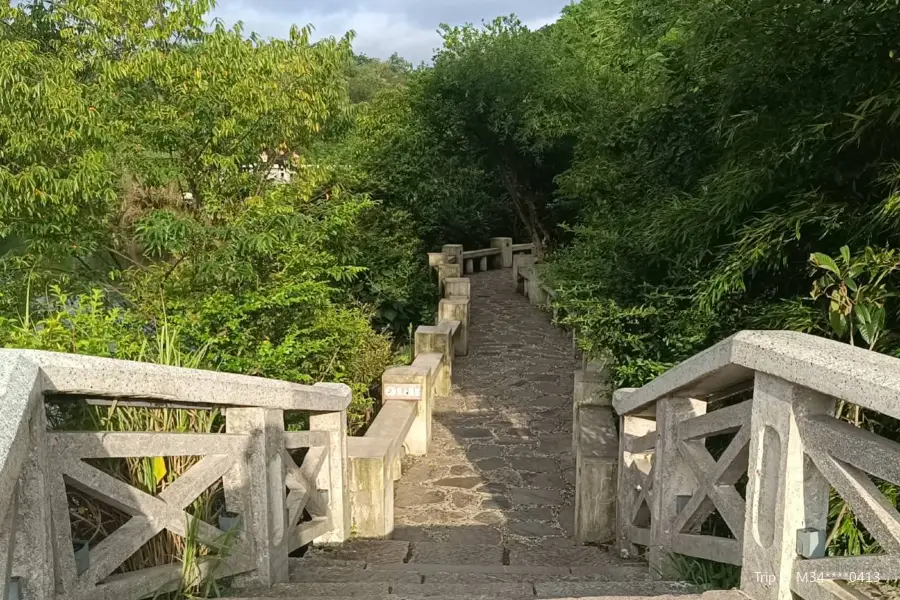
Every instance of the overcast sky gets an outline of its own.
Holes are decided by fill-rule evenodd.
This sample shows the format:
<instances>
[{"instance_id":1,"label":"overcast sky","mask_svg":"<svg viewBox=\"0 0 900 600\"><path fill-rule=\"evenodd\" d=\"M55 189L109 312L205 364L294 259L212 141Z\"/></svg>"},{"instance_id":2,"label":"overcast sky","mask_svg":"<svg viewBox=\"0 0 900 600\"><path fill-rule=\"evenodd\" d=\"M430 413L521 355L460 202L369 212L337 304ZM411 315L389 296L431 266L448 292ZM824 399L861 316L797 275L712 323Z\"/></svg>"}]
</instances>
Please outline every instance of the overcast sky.
<instances>
[{"instance_id":1,"label":"overcast sky","mask_svg":"<svg viewBox=\"0 0 900 600\"><path fill-rule=\"evenodd\" d=\"M436 31L440 23L461 24L468 22L479 24L482 20L515 13L529 28L537 28L556 20L562 7L570 0L219 0L214 15L229 25L242 20L247 31L255 31L265 37L286 37L291 24L314 25L316 36L342 35L351 29L357 32L354 49L367 55L385 58L396 52L412 62L430 61L434 49L442 44Z\"/></svg>"}]
</instances>

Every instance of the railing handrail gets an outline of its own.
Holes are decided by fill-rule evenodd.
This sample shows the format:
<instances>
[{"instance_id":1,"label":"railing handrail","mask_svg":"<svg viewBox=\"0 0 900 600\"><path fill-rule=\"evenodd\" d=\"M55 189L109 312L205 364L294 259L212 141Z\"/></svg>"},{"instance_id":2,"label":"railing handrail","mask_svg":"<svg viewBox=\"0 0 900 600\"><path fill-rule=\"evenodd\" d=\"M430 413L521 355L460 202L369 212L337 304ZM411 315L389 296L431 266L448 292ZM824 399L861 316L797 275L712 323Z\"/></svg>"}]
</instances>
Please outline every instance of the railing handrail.
<instances>
[{"instance_id":1,"label":"railing handrail","mask_svg":"<svg viewBox=\"0 0 900 600\"><path fill-rule=\"evenodd\" d=\"M307 385L252 376L99 357L30 350L0 349L0 364L6 364L15 359L23 359L37 366L42 374L43 392L98 397L140 399L180 403L320 412L335 412L345 410L351 401L352 394L349 386L339 384Z\"/></svg>"},{"instance_id":2,"label":"railing handrail","mask_svg":"<svg viewBox=\"0 0 900 600\"><path fill-rule=\"evenodd\" d=\"M499 248L487 248L483 249L466 251L463 252L463 259L470 259L494 256L501 255L503 249Z\"/></svg>"},{"instance_id":3,"label":"railing handrail","mask_svg":"<svg viewBox=\"0 0 900 600\"><path fill-rule=\"evenodd\" d=\"M701 398L751 379L755 373L764 373L804 387L900 419L900 404L896 400L900 393L900 359L824 338L793 331L747 331L740 332L677 365L642 387L626 393L615 394L614 405L617 414L624 415L639 412L665 397L674 395Z\"/></svg>"},{"instance_id":4,"label":"railing handrail","mask_svg":"<svg viewBox=\"0 0 900 600\"><path fill-rule=\"evenodd\" d=\"M29 350L4 349L0 351L0 537L12 549L18 527L26 540L38 539L39 566L34 577L23 569L35 567L13 559L3 548L4 568L0 570L0 596L17 575L18 594L24 581L27 597L39 599L105 597L151 593L181 574L178 566L153 567L104 581L134 550L129 544L151 539L150 525L185 536L184 507L221 477L227 505L241 514L241 528L217 578L252 570L263 583L287 581L286 562L273 559L313 540L344 541L350 529L349 497L346 492L346 411L352 391L344 384L320 383L311 386L256 377L96 357ZM96 398L116 398L124 401L151 400L156 405L206 409L212 406L226 406L226 432L210 434L139 432L47 432L43 403L47 394ZM121 502L144 529L115 532L88 552L91 567L76 573L72 556L66 556L72 542L65 501L64 477L93 497ZM153 497L80 459L195 455L202 457L165 492ZM282 412L290 410L309 412L310 432L285 434ZM201 522L197 538L204 544L227 534L226 527ZM307 453L299 466L289 454L292 444L323 443L322 447ZM41 571L44 565L54 565L49 582ZM53 572L62 589L52 590ZM307 505L312 520L302 521ZM54 534L58 543L48 543Z\"/></svg>"},{"instance_id":5,"label":"railing handrail","mask_svg":"<svg viewBox=\"0 0 900 600\"><path fill-rule=\"evenodd\" d=\"M4 526L4 520L12 503L17 483L28 449L30 419L40 400L40 371L37 365L21 356L12 356L5 360L0 360L0 527Z\"/></svg>"}]
</instances>

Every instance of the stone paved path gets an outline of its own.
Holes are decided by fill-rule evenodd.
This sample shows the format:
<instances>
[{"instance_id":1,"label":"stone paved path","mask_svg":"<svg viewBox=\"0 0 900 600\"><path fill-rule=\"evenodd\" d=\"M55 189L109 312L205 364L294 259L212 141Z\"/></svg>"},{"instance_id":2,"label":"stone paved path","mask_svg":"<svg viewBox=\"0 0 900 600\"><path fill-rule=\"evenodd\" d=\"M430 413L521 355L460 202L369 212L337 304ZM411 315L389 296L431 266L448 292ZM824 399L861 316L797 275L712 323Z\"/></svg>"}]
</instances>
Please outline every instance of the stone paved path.
<instances>
[{"instance_id":1,"label":"stone paved path","mask_svg":"<svg viewBox=\"0 0 900 600\"><path fill-rule=\"evenodd\" d=\"M575 365L570 338L550 323L550 318L513 290L509 269L473 274L469 356L455 359L452 396L436 400L432 447L428 457L406 459L403 476L396 486L394 539L415 542L445 542L465 544L535 545L557 547L572 546L573 525L574 463L572 452L572 390Z\"/></svg>"}]
</instances>

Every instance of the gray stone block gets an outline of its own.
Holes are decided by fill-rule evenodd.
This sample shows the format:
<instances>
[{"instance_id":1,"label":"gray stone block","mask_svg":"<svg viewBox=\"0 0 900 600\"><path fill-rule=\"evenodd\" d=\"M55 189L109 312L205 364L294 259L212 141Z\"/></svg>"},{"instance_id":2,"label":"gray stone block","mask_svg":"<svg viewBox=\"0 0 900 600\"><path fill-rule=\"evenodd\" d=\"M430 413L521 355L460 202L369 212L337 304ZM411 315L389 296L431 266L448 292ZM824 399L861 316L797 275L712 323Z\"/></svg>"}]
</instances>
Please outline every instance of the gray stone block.
<instances>
[{"instance_id":1,"label":"gray stone block","mask_svg":"<svg viewBox=\"0 0 900 600\"><path fill-rule=\"evenodd\" d=\"M409 543L404 541L386 540L367 540L357 539L346 542L340 546L316 548L314 552L321 557L339 561L349 560L362 561L369 563L402 563L408 555L409 549Z\"/></svg>"},{"instance_id":2,"label":"gray stone block","mask_svg":"<svg viewBox=\"0 0 900 600\"><path fill-rule=\"evenodd\" d=\"M290 578L291 583L332 583L355 582L359 583L368 582L396 584L394 583L422 583L423 576L415 572L333 567L312 567L308 568L292 568Z\"/></svg>"},{"instance_id":3,"label":"gray stone block","mask_svg":"<svg viewBox=\"0 0 900 600\"><path fill-rule=\"evenodd\" d=\"M470 544L466 545L453 545L445 543L413 543L411 551L409 563L477 565L502 565L504 552L503 547L498 545Z\"/></svg>"},{"instance_id":4,"label":"gray stone block","mask_svg":"<svg viewBox=\"0 0 900 600\"><path fill-rule=\"evenodd\" d=\"M698 590L694 587L686 584L674 582L646 581L631 581L627 582L544 582L534 584L537 598L607 597L652 596L670 596L696 594Z\"/></svg>"},{"instance_id":5,"label":"gray stone block","mask_svg":"<svg viewBox=\"0 0 900 600\"><path fill-rule=\"evenodd\" d=\"M496 598L500 597L533 596L533 586L529 583L427 583L421 584L399 584L392 587L392 594L428 597L441 596L455 597L460 596L483 596Z\"/></svg>"}]
</instances>

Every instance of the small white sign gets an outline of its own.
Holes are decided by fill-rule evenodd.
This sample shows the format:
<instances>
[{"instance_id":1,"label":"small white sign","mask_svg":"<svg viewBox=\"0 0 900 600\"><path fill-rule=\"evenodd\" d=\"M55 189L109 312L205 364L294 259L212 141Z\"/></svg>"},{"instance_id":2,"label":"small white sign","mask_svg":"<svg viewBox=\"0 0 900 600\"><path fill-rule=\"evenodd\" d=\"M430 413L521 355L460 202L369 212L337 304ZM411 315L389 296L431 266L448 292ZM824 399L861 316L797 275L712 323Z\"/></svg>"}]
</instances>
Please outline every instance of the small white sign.
<instances>
[{"instance_id":1,"label":"small white sign","mask_svg":"<svg viewBox=\"0 0 900 600\"><path fill-rule=\"evenodd\" d=\"M421 385L409 384L390 384L385 387L384 396L385 399L405 399L409 400L418 399L422 397Z\"/></svg>"}]
</instances>

